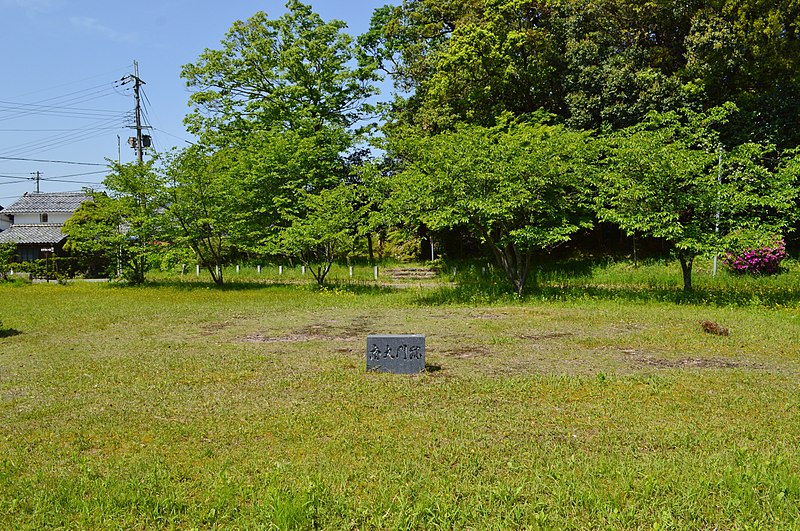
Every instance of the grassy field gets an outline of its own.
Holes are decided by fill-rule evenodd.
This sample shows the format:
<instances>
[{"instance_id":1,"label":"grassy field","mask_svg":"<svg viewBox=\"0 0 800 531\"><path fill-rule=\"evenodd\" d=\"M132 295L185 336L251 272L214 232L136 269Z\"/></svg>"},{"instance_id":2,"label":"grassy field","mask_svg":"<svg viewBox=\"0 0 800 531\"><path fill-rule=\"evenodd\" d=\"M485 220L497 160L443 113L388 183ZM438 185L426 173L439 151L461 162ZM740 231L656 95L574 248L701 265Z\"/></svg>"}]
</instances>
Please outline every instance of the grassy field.
<instances>
[{"instance_id":1,"label":"grassy field","mask_svg":"<svg viewBox=\"0 0 800 531\"><path fill-rule=\"evenodd\" d=\"M367 279L319 290L308 286L241 282L220 290L203 283L168 282L139 288L94 284L0 285L4 329L0 338L0 529L143 529L148 528L217 529L800 529L800 310L797 271L772 279L707 278L701 263L696 295L681 295L676 266L645 265L628 275L629 264L607 264L602 268L543 273L541 289L522 302L483 288L495 281L463 267L456 285L400 290L370 286ZM426 333L428 372L413 377L364 372L367 333ZM730 328L729 337L702 334L699 322L708 318Z\"/></svg>"}]
</instances>

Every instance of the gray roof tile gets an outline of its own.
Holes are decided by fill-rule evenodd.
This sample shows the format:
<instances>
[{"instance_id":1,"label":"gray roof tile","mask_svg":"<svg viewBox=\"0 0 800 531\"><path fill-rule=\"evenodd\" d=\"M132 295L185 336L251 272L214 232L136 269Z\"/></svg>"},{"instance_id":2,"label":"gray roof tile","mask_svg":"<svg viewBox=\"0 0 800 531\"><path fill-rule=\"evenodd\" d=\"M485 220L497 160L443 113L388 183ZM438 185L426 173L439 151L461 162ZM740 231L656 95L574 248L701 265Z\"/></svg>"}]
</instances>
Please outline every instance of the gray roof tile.
<instances>
[{"instance_id":1,"label":"gray roof tile","mask_svg":"<svg viewBox=\"0 0 800 531\"><path fill-rule=\"evenodd\" d=\"M26 193L2 212L5 214L57 212L65 212L69 213L74 212L83 202L92 199L84 193L78 192L58 192L54 193Z\"/></svg>"},{"instance_id":2,"label":"gray roof tile","mask_svg":"<svg viewBox=\"0 0 800 531\"><path fill-rule=\"evenodd\" d=\"M12 242L20 244L43 244L58 243L65 239L66 235L61 232L62 224L17 224L0 233L0 243Z\"/></svg>"}]
</instances>

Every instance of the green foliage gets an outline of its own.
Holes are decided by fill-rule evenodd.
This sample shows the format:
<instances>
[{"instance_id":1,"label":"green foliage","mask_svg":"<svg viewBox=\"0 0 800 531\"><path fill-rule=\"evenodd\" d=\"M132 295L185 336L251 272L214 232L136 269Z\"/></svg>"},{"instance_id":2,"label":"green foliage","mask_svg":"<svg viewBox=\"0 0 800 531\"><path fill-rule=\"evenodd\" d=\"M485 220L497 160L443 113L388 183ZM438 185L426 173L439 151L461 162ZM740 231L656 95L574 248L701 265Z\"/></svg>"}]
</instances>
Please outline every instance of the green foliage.
<instances>
[{"instance_id":1,"label":"green foliage","mask_svg":"<svg viewBox=\"0 0 800 531\"><path fill-rule=\"evenodd\" d=\"M164 234L162 214L165 203L163 180L156 173L154 159L141 164L135 163L121 165L112 163L112 171L103 181L109 194L95 193L91 202L84 203L62 229L68 236L68 243L64 245L66 251L80 258L86 271L92 273L103 269L109 274L117 267L121 267L124 278L134 284L144 283L145 274L163 242L158 239Z\"/></svg>"},{"instance_id":2,"label":"green foliage","mask_svg":"<svg viewBox=\"0 0 800 531\"><path fill-rule=\"evenodd\" d=\"M348 147L351 136L341 129L325 127L317 131L285 131L271 130L255 133L247 140L214 154L215 163L227 188L226 200L230 202L227 208L229 233L238 246L257 255L268 255L274 252L281 231L303 213L304 196L332 188L346 179L341 153Z\"/></svg>"},{"instance_id":3,"label":"green foliage","mask_svg":"<svg viewBox=\"0 0 800 531\"><path fill-rule=\"evenodd\" d=\"M316 194L308 193L303 195L301 201L303 208L302 215L297 215L290 218L290 225L281 232L275 250L280 253L298 257L304 264L308 265L318 284L323 284L333 262L347 254L353 246L354 239L358 233L358 220L363 216L366 206L359 207L360 202L357 196L357 188L353 185L342 184L335 188L324 190Z\"/></svg>"},{"instance_id":4,"label":"green foliage","mask_svg":"<svg viewBox=\"0 0 800 531\"><path fill-rule=\"evenodd\" d=\"M71 256L51 256L46 258L18 263L14 265L15 270L21 272L29 273L31 278L36 278L52 280L55 279L60 281L73 278L79 274L85 273L81 268L83 264L79 258Z\"/></svg>"},{"instance_id":5,"label":"green foliage","mask_svg":"<svg viewBox=\"0 0 800 531\"><path fill-rule=\"evenodd\" d=\"M12 263L15 259L17 254L17 247L15 243L11 242L8 242L0 244L0 277L3 281L8 280L8 274Z\"/></svg>"},{"instance_id":6,"label":"green foliage","mask_svg":"<svg viewBox=\"0 0 800 531\"><path fill-rule=\"evenodd\" d=\"M324 224L320 212L331 208L328 202L340 192L325 193L351 181L351 161L367 131L360 122L366 118L371 109L365 100L376 93L374 66L368 61L356 67L357 48L341 21L324 22L309 6L290 0L286 14L272 21L263 11L233 25L218 50L206 50L195 64L185 65L182 75L195 92L189 100L196 110L186 120L191 130L202 137L207 151L181 155L174 173L173 212L183 232L179 239L189 244L209 268L219 265L228 245L255 256L296 253L300 259L325 264L339 253L310 251L342 239L340 229ZM323 225L333 231L329 236L320 233ZM318 270L320 284L325 277L324 266ZM346 208L335 220L355 211Z\"/></svg>"},{"instance_id":7,"label":"green foliage","mask_svg":"<svg viewBox=\"0 0 800 531\"><path fill-rule=\"evenodd\" d=\"M78 260L79 267L85 276L91 277L101 275L114 275L118 257L118 250L122 240L121 235L123 220L114 200L109 197L104 193L94 193L91 201L84 202L65 223L62 230L68 237L64 245L64 251Z\"/></svg>"},{"instance_id":8,"label":"green foliage","mask_svg":"<svg viewBox=\"0 0 800 531\"><path fill-rule=\"evenodd\" d=\"M172 245L190 249L201 265L206 268L217 285L223 285L222 266L230 247L229 237L230 221L234 213L232 208L237 204L224 168L219 168L216 157L203 151L196 145L170 157L167 163L166 173L168 185L165 189L168 202L164 216L171 221L167 226L172 232L170 239Z\"/></svg>"},{"instance_id":9,"label":"green foliage","mask_svg":"<svg viewBox=\"0 0 800 531\"><path fill-rule=\"evenodd\" d=\"M572 234L591 225L588 209L587 178L591 170L591 152L587 134L567 131L564 127L538 122L512 122L499 127L461 126L454 131L427 137L411 135L395 141L395 148L407 164L396 186L395 208L409 213L433 230L466 225L488 246L497 262L506 273L516 292L522 294L531 269L534 252L547 250L569 240Z\"/></svg>"},{"instance_id":10,"label":"green foliage","mask_svg":"<svg viewBox=\"0 0 800 531\"><path fill-rule=\"evenodd\" d=\"M356 52L352 39L344 30L346 23L336 20L325 23L310 7L296 0L290 0L286 5L288 13L272 21L265 12L258 12L247 20L235 22L222 42L219 50L206 49L196 63L184 65L181 75L194 91L189 101L196 109L186 120L192 132L203 136L215 130L241 136L254 129L277 127L299 129L321 125L348 128L360 120L368 109L365 100L376 92L373 83L376 79L371 67L352 67Z\"/></svg>"},{"instance_id":11,"label":"green foliage","mask_svg":"<svg viewBox=\"0 0 800 531\"><path fill-rule=\"evenodd\" d=\"M800 135L793 123L800 106L800 10L794 1L753 3L728 0L714 3L632 2L625 0L494 0L490 2L443 0L405 0L396 7L388 6L375 11L370 29L360 42L406 97L394 102L391 112L393 120L435 132L461 121L489 126L504 110L518 115L545 109L576 129L624 128L642 121L649 111L664 112L686 108L701 111L733 100L743 113L725 132L725 144L736 145L748 142L770 143L782 150L800 145Z\"/></svg>"},{"instance_id":12,"label":"green foliage","mask_svg":"<svg viewBox=\"0 0 800 531\"><path fill-rule=\"evenodd\" d=\"M609 152L598 178L597 212L600 219L614 223L630 234L637 233L664 239L673 244L683 269L685 290L691 290L691 272L693 259L700 254L721 254L735 245L769 243L789 225L797 191L795 185L798 175L791 165L777 171L769 165L771 149L753 144L739 145L718 164L719 155L708 149L707 122L714 113L703 115L690 115L686 121L674 113L650 115L648 121L615 134L607 139Z\"/></svg>"}]
</instances>

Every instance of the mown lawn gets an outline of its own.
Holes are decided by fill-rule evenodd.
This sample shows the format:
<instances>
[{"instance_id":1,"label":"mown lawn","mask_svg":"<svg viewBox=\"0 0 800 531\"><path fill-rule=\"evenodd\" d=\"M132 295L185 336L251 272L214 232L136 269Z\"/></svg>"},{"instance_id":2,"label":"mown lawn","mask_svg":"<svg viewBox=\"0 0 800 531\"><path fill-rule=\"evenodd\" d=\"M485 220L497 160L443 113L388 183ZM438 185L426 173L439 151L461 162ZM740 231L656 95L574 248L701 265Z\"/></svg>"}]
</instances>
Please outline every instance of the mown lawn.
<instances>
[{"instance_id":1,"label":"mown lawn","mask_svg":"<svg viewBox=\"0 0 800 531\"><path fill-rule=\"evenodd\" d=\"M4 331L0 340L0 529L278 528L373 529L795 529L800 527L800 313L797 304L745 304L723 298L712 303L629 294L581 296L565 279L523 302L471 300L456 288L394 290L357 285L318 290L303 286L243 284L220 290L201 284L164 284L138 288L76 283L69 285L0 285ZM365 340L368 333L426 333L428 371L419 377L365 373ZM708 319L730 327L730 337L703 334L699 322Z\"/></svg>"}]
</instances>

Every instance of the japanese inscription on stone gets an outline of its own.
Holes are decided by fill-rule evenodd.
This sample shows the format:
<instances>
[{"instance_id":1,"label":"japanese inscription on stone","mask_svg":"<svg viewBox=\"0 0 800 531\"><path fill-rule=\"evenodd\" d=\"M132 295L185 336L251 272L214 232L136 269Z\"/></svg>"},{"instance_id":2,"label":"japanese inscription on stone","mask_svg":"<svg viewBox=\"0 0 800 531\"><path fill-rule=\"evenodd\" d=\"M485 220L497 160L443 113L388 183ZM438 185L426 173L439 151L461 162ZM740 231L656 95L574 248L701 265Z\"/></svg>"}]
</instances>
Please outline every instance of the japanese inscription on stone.
<instances>
[{"instance_id":1,"label":"japanese inscription on stone","mask_svg":"<svg viewBox=\"0 0 800 531\"><path fill-rule=\"evenodd\" d=\"M389 372L400 374L412 374L422 372L425 368L425 335L410 334L406 335L367 335L367 371Z\"/></svg>"}]
</instances>

